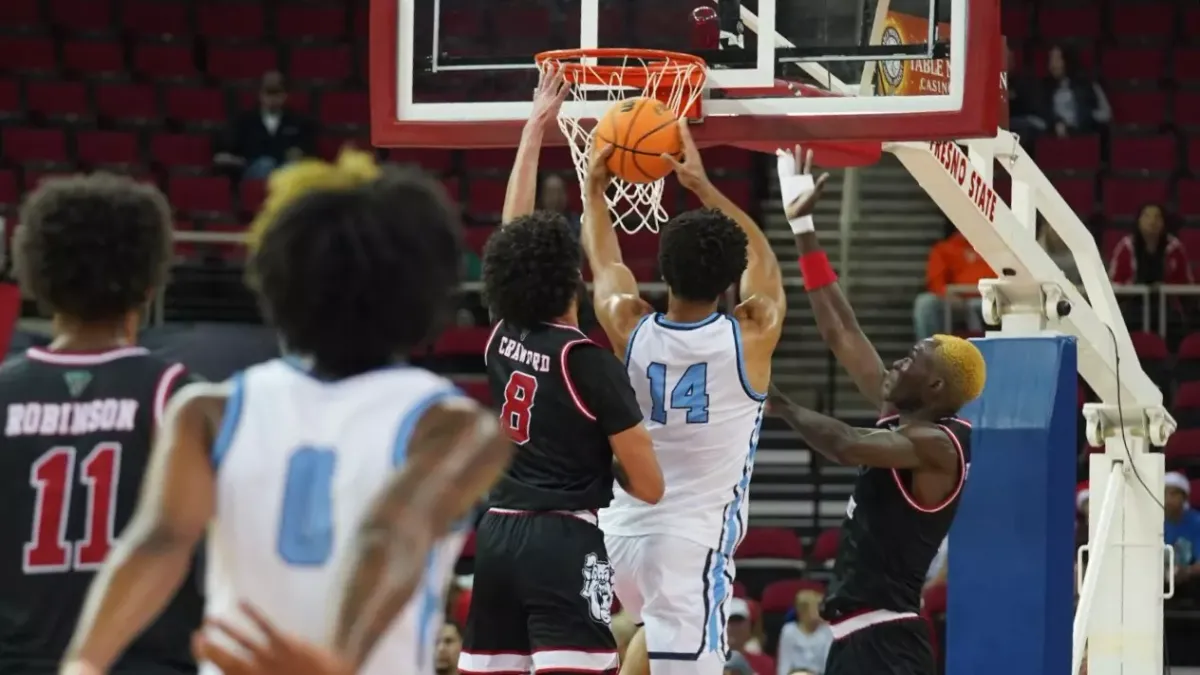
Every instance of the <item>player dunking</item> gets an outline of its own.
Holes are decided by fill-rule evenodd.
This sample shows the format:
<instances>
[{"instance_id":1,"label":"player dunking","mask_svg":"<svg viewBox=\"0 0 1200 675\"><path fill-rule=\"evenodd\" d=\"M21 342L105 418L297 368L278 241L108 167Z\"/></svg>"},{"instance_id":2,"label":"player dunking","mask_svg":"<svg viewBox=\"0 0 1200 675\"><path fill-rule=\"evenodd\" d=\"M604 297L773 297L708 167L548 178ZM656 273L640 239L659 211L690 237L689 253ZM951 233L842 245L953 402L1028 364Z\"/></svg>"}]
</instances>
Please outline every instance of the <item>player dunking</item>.
<instances>
[{"instance_id":1,"label":"player dunking","mask_svg":"<svg viewBox=\"0 0 1200 675\"><path fill-rule=\"evenodd\" d=\"M495 324L485 353L490 389L501 406L500 423L517 447L513 462L489 497L488 508L477 529L474 585L458 670L463 673L617 673L618 655L611 629L612 572L596 512L612 500L614 476L618 475L634 498L652 503L662 497L663 481L634 393L618 359L591 341L578 329L578 292L582 284L580 247L563 215L532 210L542 132L554 120L567 88L560 75L543 74L534 101L534 114L526 125L509 184L502 227L488 240L483 257L483 283Z\"/></svg>"},{"instance_id":2,"label":"player dunking","mask_svg":"<svg viewBox=\"0 0 1200 675\"><path fill-rule=\"evenodd\" d=\"M754 222L710 183L684 120L680 125L686 161L673 163L681 184L696 194L706 208L679 214L663 226L658 260L670 294L666 314L648 314L630 270L624 264L603 194L610 180L604 163L611 148L593 157L586 189L586 211L582 239L595 278L595 310L617 353L623 356L663 470L667 493L653 507L620 490L599 518L614 566L616 592L624 607L644 625L644 637L634 639L624 673L644 672L647 656L653 674L720 675L726 659L726 610L735 574L732 553L745 532L747 492L770 374L772 353L781 333L786 306L779 265L767 239ZM743 302L729 315L717 311L719 298L738 281Z\"/></svg>"},{"instance_id":3,"label":"player dunking","mask_svg":"<svg viewBox=\"0 0 1200 675\"><path fill-rule=\"evenodd\" d=\"M93 586L64 670L75 673L103 673L162 609L182 582L192 553L209 526L206 618L234 635L248 627L275 647L279 635L263 621L276 623L306 658L292 672L431 673L444 589L463 536L443 536L491 484L512 453L492 414L464 397L444 378L404 364L405 354L430 336L457 285L460 254L456 217L438 185L414 172L380 172L366 154L344 154L337 166L311 160L276 173L261 224L266 228L250 265L250 277L290 356L255 366L222 385L191 385L171 404L134 520ZM296 640L324 643L331 636L340 659L301 646ZM238 613L239 601L259 608L249 616ZM202 672L219 672L211 663Z\"/></svg>"},{"instance_id":4,"label":"player dunking","mask_svg":"<svg viewBox=\"0 0 1200 675\"><path fill-rule=\"evenodd\" d=\"M821 335L864 395L882 410L877 429L858 429L794 404L772 388L772 407L817 451L837 463L862 467L843 522L833 580L822 611L835 637L824 675L934 675L936 667L924 622L919 617L922 585L927 571L952 522L970 463L970 425L956 416L958 409L981 394L986 371L979 349L964 339L942 335L920 342L888 370L862 332L814 232L810 214L825 177L814 182L810 176L811 153L804 159L799 148L793 153L780 152L780 180L788 216L801 254L800 267Z\"/></svg>"},{"instance_id":5,"label":"player dunking","mask_svg":"<svg viewBox=\"0 0 1200 675\"><path fill-rule=\"evenodd\" d=\"M0 369L0 407L4 412L4 435L0 443L0 475L7 481L0 490L3 595L0 599L0 672L55 673L91 581L133 513L138 488L147 465L155 427L168 399L186 380L183 366L157 359L135 343L142 311L164 280L171 247L171 212L160 192L122 177L98 174L47 181L28 197L22 209L15 244L16 271L22 288L52 314L54 339L48 348L34 348ZM159 674L195 672L187 649L189 634L199 625L202 603L194 580L163 600L169 607L113 667L113 672ZM190 554L180 575L187 575Z\"/></svg>"}]
</instances>

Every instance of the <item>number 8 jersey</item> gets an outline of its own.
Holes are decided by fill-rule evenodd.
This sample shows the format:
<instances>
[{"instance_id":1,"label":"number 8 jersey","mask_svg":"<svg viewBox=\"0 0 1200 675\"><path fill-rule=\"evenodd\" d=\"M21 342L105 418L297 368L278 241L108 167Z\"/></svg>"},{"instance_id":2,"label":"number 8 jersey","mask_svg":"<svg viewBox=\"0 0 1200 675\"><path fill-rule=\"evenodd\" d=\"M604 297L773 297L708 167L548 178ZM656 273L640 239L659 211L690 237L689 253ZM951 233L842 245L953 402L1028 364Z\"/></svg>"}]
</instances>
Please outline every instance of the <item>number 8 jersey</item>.
<instances>
[{"instance_id":1,"label":"number 8 jersey","mask_svg":"<svg viewBox=\"0 0 1200 675\"><path fill-rule=\"evenodd\" d=\"M747 495L766 396L751 389L745 370L740 329L734 317L716 312L698 323L674 323L661 314L646 315L631 334L626 351L626 368L646 420L667 489L657 505L647 505L617 487L611 507L600 512L600 524L606 535L633 536L664 533L685 538L706 547L731 554L746 530Z\"/></svg>"}]
</instances>

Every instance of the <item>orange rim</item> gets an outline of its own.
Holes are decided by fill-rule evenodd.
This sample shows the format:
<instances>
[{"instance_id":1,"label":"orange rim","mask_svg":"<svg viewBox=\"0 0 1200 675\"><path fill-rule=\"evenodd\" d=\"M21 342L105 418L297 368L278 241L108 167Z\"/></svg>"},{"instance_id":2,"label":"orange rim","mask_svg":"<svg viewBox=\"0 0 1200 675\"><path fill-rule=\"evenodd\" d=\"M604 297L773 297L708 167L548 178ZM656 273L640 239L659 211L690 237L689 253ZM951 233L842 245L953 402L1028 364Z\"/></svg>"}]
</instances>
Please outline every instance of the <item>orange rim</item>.
<instances>
[{"instance_id":1,"label":"orange rim","mask_svg":"<svg viewBox=\"0 0 1200 675\"><path fill-rule=\"evenodd\" d=\"M658 79L658 87L662 88L673 85L677 80L685 79L688 86L696 88L703 86L706 79L706 61L702 58L689 54L664 50L628 48L592 48L588 49L566 49L541 52L535 56L535 62L540 66L548 62L555 62L559 64L565 77L576 84L609 85L618 83L624 86L646 87L649 73L654 73ZM612 59L637 59L640 63L620 65L585 65L579 62L583 58Z\"/></svg>"}]
</instances>

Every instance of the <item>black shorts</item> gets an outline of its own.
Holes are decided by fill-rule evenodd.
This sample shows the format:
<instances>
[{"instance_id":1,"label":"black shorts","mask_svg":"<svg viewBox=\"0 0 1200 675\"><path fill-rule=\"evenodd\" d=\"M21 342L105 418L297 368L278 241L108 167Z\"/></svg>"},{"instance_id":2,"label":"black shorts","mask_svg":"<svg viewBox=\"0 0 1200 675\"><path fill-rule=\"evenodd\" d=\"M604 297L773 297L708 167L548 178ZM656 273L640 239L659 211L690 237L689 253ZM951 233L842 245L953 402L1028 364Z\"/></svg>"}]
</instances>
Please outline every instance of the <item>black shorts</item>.
<instances>
[{"instance_id":1,"label":"black shorts","mask_svg":"<svg viewBox=\"0 0 1200 675\"><path fill-rule=\"evenodd\" d=\"M929 638L929 624L920 618L893 621L863 628L834 641L830 650L824 675L936 675L937 669Z\"/></svg>"},{"instance_id":2,"label":"black shorts","mask_svg":"<svg viewBox=\"0 0 1200 675\"><path fill-rule=\"evenodd\" d=\"M602 533L591 514L505 512L493 510L484 515L476 531L475 574L459 669L463 674L504 672L573 673L617 673L619 658L611 629L612 575Z\"/></svg>"}]
</instances>

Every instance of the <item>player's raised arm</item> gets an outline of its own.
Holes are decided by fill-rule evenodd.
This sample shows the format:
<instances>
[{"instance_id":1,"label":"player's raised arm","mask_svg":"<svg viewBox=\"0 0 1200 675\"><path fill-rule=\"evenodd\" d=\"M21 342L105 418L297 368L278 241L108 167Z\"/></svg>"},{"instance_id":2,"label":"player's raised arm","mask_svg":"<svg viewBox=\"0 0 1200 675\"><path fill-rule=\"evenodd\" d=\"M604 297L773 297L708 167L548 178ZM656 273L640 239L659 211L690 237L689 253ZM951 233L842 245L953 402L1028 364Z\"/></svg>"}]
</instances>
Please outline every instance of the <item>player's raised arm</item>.
<instances>
[{"instance_id":1,"label":"player's raised arm","mask_svg":"<svg viewBox=\"0 0 1200 675\"><path fill-rule=\"evenodd\" d=\"M782 194L788 219L800 253L799 262L806 290L812 306L819 332L842 366L847 370L859 391L876 406L883 407L881 387L885 370L882 360L861 329L850 305L842 291L826 254L821 247L813 226L812 212L821 194L827 173L814 181L811 174L812 152L804 153L798 145L793 152L780 150L778 167Z\"/></svg>"},{"instance_id":2,"label":"player's raised arm","mask_svg":"<svg viewBox=\"0 0 1200 675\"><path fill-rule=\"evenodd\" d=\"M63 673L105 673L127 647L164 609L186 577L196 549L214 512L215 480L210 452L228 392L225 385L201 383L187 386L171 401L146 473L137 510L124 533L92 583L71 644L64 658Z\"/></svg>"},{"instance_id":3,"label":"player's raised arm","mask_svg":"<svg viewBox=\"0 0 1200 675\"><path fill-rule=\"evenodd\" d=\"M944 429L932 424L911 424L896 430L856 428L838 420L805 408L791 401L772 384L768 394L773 412L781 417L815 450L835 463L846 465L901 469L929 468L953 472L958 472L959 456L951 437Z\"/></svg>"},{"instance_id":4,"label":"player's raised arm","mask_svg":"<svg viewBox=\"0 0 1200 675\"><path fill-rule=\"evenodd\" d=\"M679 125L684 154L682 164L667 154L663 158L672 163L682 186L697 195L705 207L716 209L737 223L747 237L747 266L741 278L739 291L742 302L735 312L746 340L748 365L752 371L762 371L764 381L769 377L769 360L781 333L786 309L786 301L779 263L767 237L750 216L718 190L709 179L702 162L700 153L691 136L687 119L681 119ZM756 367L755 361L765 361L766 369Z\"/></svg>"},{"instance_id":5,"label":"player's raised arm","mask_svg":"<svg viewBox=\"0 0 1200 675\"><path fill-rule=\"evenodd\" d=\"M494 415L469 399L455 398L429 408L413 432L408 459L403 469L395 475L368 513L356 538L352 565L338 612L333 643L335 650L357 669L364 663L377 641L401 611L424 576L428 554L435 543L478 502L482 495L495 483L512 457L513 445L501 432Z\"/></svg>"},{"instance_id":6,"label":"player's raised arm","mask_svg":"<svg viewBox=\"0 0 1200 675\"><path fill-rule=\"evenodd\" d=\"M593 301L598 320L605 331L617 355L623 358L630 335L642 316L652 310L640 297L636 279L628 267L624 265L618 237L614 229L608 209L605 193L611 178L605 162L614 149L610 144L592 156L584 190L585 211L581 226L581 240L593 277Z\"/></svg>"},{"instance_id":7,"label":"player's raised arm","mask_svg":"<svg viewBox=\"0 0 1200 675\"><path fill-rule=\"evenodd\" d=\"M545 131L557 118L559 110L570 88L560 71L546 69L541 72L533 101L533 112L523 129L514 164L507 186L505 202L502 213L502 223L507 223L516 218L532 213L535 207L538 178L538 162Z\"/></svg>"}]
</instances>

